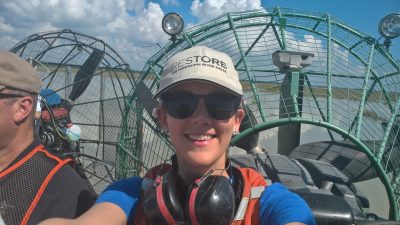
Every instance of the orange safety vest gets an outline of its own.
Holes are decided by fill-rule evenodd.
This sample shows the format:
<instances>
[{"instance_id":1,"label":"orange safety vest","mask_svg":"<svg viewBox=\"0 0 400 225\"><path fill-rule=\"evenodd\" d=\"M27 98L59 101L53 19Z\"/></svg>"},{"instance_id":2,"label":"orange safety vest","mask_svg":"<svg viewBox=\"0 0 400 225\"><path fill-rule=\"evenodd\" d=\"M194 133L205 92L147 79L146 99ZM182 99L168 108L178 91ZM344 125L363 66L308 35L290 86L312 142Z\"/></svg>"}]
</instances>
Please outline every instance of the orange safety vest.
<instances>
[{"instance_id":1,"label":"orange safety vest","mask_svg":"<svg viewBox=\"0 0 400 225\"><path fill-rule=\"evenodd\" d=\"M2 219L5 224L17 224L26 225L28 222L45 189L53 177L60 168L69 163L72 159L61 159L45 150L43 145L39 145L30 152L15 164L0 173L0 219Z\"/></svg>"},{"instance_id":2,"label":"orange safety vest","mask_svg":"<svg viewBox=\"0 0 400 225\"><path fill-rule=\"evenodd\" d=\"M233 220L232 225L256 225L261 224L259 218L259 199L266 186L266 182L262 176L255 170L251 168L243 168L233 167L234 169L239 170L242 176L244 185L242 196L239 206ZM149 170L144 179L143 183L146 183L149 179L153 180L157 177L155 176L164 174L172 169L172 166L168 165L159 165ZM139 204L135 216L133 225L150 225L150 224L145 217L141 204ZM142 197L144 193L142 190Z\"/></svg>"}]
</instances>

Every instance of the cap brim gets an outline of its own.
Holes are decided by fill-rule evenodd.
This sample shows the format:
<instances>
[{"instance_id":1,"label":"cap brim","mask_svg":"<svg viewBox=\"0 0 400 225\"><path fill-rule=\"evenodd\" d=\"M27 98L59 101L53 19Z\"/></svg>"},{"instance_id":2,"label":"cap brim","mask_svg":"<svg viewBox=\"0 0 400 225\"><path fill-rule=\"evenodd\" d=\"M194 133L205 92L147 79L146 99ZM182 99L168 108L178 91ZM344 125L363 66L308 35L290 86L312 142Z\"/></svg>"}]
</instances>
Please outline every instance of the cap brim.
<instances>
[{"instance_id":1,"label":"cap brim","mask_svg":"<svg viewBox=\"0 0 400 225\"><path fill-rule=\"evenodd\" d=\"M227 92L228 92L236 96L242 96L242 94L240 94L224 86L212 81L205 79L193 78L189 78L191 79L184 79L176 82L170 85L163 88L164 89L159 90L154 94L153 99L155 99L159 97L162 94L168 91L178 85L181 84L193 81L202 82L210 84L212 84L219 87Z\"/></svg>"}]
</instances>

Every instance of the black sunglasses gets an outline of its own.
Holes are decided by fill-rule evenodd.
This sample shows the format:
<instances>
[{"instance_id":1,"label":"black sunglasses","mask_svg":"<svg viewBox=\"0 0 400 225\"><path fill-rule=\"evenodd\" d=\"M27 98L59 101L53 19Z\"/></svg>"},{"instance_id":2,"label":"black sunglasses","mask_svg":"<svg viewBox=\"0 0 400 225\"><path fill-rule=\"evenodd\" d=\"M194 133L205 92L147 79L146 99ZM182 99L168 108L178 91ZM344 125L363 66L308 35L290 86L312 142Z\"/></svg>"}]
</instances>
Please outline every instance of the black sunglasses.
<instances>
[{"instance_id":1,"label":"black sunglasses","mask_svg":"<svg viewBox=\"0 0 400 225\"><path fill-rule=\"evenodd\" d=\"M23 95L8 93L0 93L0 99L9 98L25 97Z\"/></svg>"},{"instance_id":2,"label":"black sunglasses","mask_svg":"<svg viewBox=\"0 0 400 225\"><path fill-rule=\"evenodd\" d=\"M174 92L164 93L161 97L165 108L168 114L173 117L179 119L185 119L191 116L194 112L197 106L200 99L204 99L205 106L208 112L211 117L217 120L226 120L232 117L240 106L241 96L236 96L226 93L216 92L206 95L196 95L192 93L185 91L181 91L179 92Z\"/></svg>"}]
</instances>

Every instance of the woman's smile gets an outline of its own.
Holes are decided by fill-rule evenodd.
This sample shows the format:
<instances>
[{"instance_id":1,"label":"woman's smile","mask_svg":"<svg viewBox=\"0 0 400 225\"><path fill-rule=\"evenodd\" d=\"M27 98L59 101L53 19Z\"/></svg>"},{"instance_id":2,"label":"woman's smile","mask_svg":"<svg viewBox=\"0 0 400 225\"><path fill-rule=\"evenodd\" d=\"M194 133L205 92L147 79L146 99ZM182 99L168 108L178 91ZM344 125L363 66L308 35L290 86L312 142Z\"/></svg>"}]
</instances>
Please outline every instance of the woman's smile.
<instances>
[{"instance_id":1,"label":"woman's smile","mask_svg":"<svg viewBox=\"0 0 400 225\"><path fill-rule=\"evenodd\" d=\"M213 139L211 138L215 138L215 135L205 134L190 134L185 136L189 137L187 138L193 141L207 141Z\"/></svg>"}]
</instances>

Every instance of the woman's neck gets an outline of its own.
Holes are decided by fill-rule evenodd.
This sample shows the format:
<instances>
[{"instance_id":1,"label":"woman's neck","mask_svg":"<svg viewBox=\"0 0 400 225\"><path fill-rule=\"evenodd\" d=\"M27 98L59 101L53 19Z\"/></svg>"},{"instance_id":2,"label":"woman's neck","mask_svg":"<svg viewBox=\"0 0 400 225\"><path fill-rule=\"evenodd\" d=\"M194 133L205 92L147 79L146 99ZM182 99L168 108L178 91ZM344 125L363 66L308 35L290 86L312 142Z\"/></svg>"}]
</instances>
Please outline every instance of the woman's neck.
<instances>
[{"instance_id":1,"label":"woman's neck","mask_svg":"<svg viewBox=\"0 0 400 225\"><path fill-rule=\"evenodd\" d=\"M222 176L229 177L229 176L225 168L225 161L222 165L193 166L184 162L184 161L180 162L179 158L177 161L179 166L178 167L178 173L181 178L182 178L186 185L186 186L190 186L195 180L204 176L208 174L211 175L218 175Z\"/></svg>"}]
</instances>

